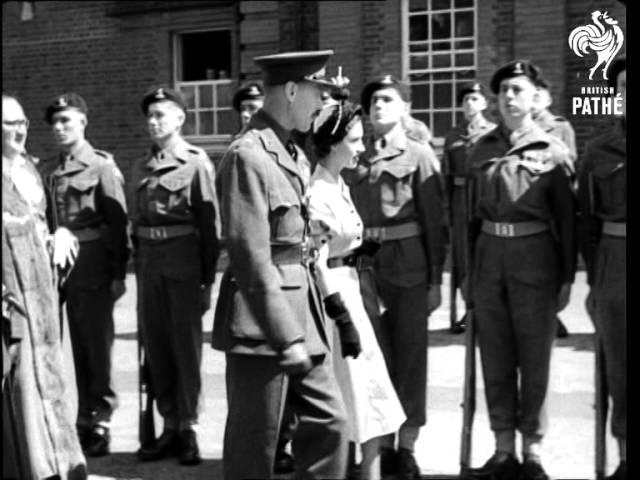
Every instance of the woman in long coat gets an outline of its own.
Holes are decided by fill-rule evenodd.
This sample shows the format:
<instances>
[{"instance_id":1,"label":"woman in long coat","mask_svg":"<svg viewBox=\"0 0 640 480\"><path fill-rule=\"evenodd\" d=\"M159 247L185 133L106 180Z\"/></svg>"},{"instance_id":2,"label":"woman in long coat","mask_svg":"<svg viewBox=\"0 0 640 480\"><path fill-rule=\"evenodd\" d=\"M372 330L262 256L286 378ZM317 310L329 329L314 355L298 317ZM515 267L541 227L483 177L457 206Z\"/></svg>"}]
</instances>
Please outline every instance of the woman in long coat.
<instances>
[{"instance_id":1,"label":"woman in long coat","mask_svg":"<svg viewBox=\"0 0 640 480\"><path fill-rule=\"evenodd\" d=\"M46 199L39 176L30 158L24 154L27 123L20 105L15 98L3 94L3 141L2 188L3 236L2 240L3 322L3 340L8 348L10 368L3 383L3 478L36 479L56 478L74 480L87 478L86 464L75 430L75 414L73 410L74 384L69 372L70 362L64 360L58 311L59 306L52 262L47 249L48 230L45 219Z\"/></svg>"},{"instance_id":2,"label":"woman in long coat","mask_svg":"<svg viewBox=\"0 0 640 480\"><path fill-rule=\"evenodd\" d=\"M365 150L362 141L363 129L360 108L343 100L326 106L315 122L313 141L319 161L311 178L307 197L312 237L319 251L316 269L327 315L335 320L333 356L334 368L347 407L351 441L362 446L361 478L380 479L379 450L379 437L396 431L406 418L387 371L387 367L362 300L356 264L358 248L362 249L363 224L350 197L348 188L340 175L342 168L356 165L357 155Z\"/></svg>"}]
</instances>

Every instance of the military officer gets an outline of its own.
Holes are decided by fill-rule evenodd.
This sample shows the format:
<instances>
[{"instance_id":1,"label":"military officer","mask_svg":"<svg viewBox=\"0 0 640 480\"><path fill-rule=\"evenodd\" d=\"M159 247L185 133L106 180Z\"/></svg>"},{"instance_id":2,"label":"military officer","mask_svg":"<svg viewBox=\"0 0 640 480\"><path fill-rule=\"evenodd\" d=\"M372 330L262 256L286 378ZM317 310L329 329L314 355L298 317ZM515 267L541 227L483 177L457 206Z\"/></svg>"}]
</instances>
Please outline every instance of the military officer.
<instances>
[{"instance_id":1,"label":"military officer","mask_svg":"<svg viewBox=\"0 0 640 480\"><path fill-rule=\"evenodd\" d=\"M275 453L284 400L288 399L299 421L293 442L297 478L343 479L346 475L347 443L345 408L332 369L322 304L311 273L311 258L307 246L308 218L303 199L309 178L309 169L302 151L292 140L291 131L307 132L322 106L322 94L331 84L326 80L324 66L333 51L321 51L284 53L254 58L262 69L265 91L264 107L253 116L245 133L230 145L221 163L218 180L224 238L229 251L230 267L224 274L214 319L213 348L226 352L226 379L228 410L223 449L224 479L231 480L246 478L272 479Z\"/></svg>"},{"instance_id":2,"label":"military officer","mask_svg":"<svg viewBox=\"0 0 640 480\"><path fill-rule=\"evenodd\" d=\"M131 213L138 295L138 313L144 348L147 356L158 409L164 421L164 431L152 447L143 447L137 452L141 460L148 461L176 455L181 465L195 465L201 461L195 428L198 417L201 376L202 315L210 306L211 291L215 276L215 267L219 251L217 243L219 228L213 164L204 150L185 142L180 132L185 119L186 104L180 94L171 88L154 88L143 97L142 110L146 117L152 145L148 153L133 164L131 184Z\"/></svg>"},{"instance_id":3,"label":"military officer","mask_svg":"<svg viewBox=\"0 0 640 480\"><path fill-rule=\"evenodd\" d=\"M575 272L576 260L576 208L569 177L566 170L567 149L537 126L531 117L531 107L535 99L538 68L524 59L501 66L491 78L491 89L498 97L500 125L480 139L469 156L470 239L473 258L471 278L472 298L481 357L490 425L495 437L496 451L484 466L471 472L474 479L488 474L497 479L548 480L540 459L542 441L547 425L545 405L549 376L551 351L555 335L555 314L567 305ZM518 462L515 449L515 430L521 431L523 463Z\"/></svg>"},{"instance_id":4,"label":"military officer","mask_svg":"<svg viewBox=\"0 0 640 480\"><path fill-rule=\"evenodd\" d=\"M460 288L466 275L468 250L466 179L468 168L467 158L471 149L481 136L494 129L496 124L486 119L483 112L487 109L488 104L484 88L479 82L470 82L462 86L457 95L457 105L462 105L464 118L463 122L452 129L445 138L442 167L449 210L448 220L452 247L452 276L451 289ZM459 321L453 322L450 327L452 333L462 333L465 328L465 317Z\"/></svg>"},{"instance_id":5,"label":"military officer","mask_svg":"<svg viewBox=\"0 0 640 480\"><path fill-rule=\"evenodd\" d=\"M408 136L402 120L407 114L410 100L408 85L389 75L365 85L361 95L361 103L371 122L374 135L355 169L342 172L365 227L364 239L381 242L381 246L370 263L374 269L377 292L363 291L363 298L387 363L390 376L407 417L398 434L398 450L394 444L394 434L387 438L381 456L383 474L396 470L402 479L419 478L420 472L412 453L420 428L426 421L427 323L429 314L440 305L442 272L444 260L443 194L438 161L431 147ZM363 261L360 275L365 276L369 267ZM378 298L387 311L381 317ZM370 282L363 278L362 286Z\"/></svg>"},{"instance_id":6,"label":"military officer","mask_svg":"<svg viewBox=\"0 0 640 480\"><path fill-rule=\"evenodd\" d=\"M113 308L115 301L125 293L124 279L128 254L126 229L127 225L126 206L122 176L111 154L94 148L85 138L88 108L84 99L78 94L71 92L56 96L46 108L45 119L51 126L56 141L61 151L58 155L41 165L41 170L49 195L52 228L65 227L81 242L77 260L62 288L61 294L65 300L74 359L79 399L77 425L80 441L88 456L99 456L109 453L110 434L109 427L112 414L118 403L111 379L111 355L114 338Z\"/></svg>"},{"instance_id":7,"label":"military officer","mask_svg":"<svg viewBox=\"0 0 640 480\"><path fill-rule=\"evenodd\" d=\"M609 129L592 140L587 146L583 154L578 193L581 213L580 232L581 249L587 268L587 278L590 290L587 300L587 307L601 339L605 355L606 377L613 403L611 422L612 435L618 440L620 463L614 474L607 478L613 480L626 480L626 441L627 421L626 408L627 386L627 321L626 298L626 221L627 217L626 172L627 161L626 146L626 59L622 58L613 62L609 70L609 87L615 87L616 94L622 96L622 116Z\"/></svg>"},{"instance_id":8,"label":"military officer","mask_svg":"<svg viewBox=\"0 0 640 480\"><path fill-rule=\"evenodd\" d=\"M252 82L239 89L234 95L232 102L233 107L240 116L241 124L241 130L237 133L239 134L246 128L251 118L263 105L264 94L262 88L258 82Z\"/></svg>"}]
</instances>

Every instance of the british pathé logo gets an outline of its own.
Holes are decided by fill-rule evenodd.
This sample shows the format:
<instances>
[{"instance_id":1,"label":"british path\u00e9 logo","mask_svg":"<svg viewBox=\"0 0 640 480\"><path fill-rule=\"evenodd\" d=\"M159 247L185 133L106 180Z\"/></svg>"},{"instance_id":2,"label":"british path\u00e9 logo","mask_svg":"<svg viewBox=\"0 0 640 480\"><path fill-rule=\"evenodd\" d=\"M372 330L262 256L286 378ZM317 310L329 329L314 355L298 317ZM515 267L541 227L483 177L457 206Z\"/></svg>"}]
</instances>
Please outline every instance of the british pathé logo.
<instances>
[{"instance_id":1,"label":"british path\u00e9 logo","mask_svg":"<svg viewBox=\"0 0 640 480\"><path fill-rule=\"evenodd\" d=\"M601 67L603 80L608 79L607 71L612 61L623 45L624 39L624 35L618 21L608 15L608 12L602 12L598 10L591 13L592 24L584 25L576 27L570 34L568 39L569 45L573 52L580 57L595 53L597 58L595 65L589 69L589 80L593 80L594 73Z\"/></svg>"}]
</instances>

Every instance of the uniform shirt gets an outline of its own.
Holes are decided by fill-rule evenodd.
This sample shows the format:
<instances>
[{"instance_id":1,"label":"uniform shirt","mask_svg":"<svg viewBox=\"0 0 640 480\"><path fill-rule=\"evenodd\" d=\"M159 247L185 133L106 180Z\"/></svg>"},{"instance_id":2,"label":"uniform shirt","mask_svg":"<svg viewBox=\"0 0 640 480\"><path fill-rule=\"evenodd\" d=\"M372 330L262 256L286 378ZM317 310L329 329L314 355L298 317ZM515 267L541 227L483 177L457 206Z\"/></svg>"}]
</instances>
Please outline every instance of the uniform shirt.
<instances>
[{"instance_id":1,"label":"uniform shirt","mask_svg":"<svg viewBox=\"0 0 640 480\"><path fill-rule=\"evenodd\" d=\"M218 246L219 230L218 206L215 185L215 174L213 164L204 150L188 143L183 138L178 138L163 150L153 148L142 158L135 163L132 169L131 217L134 236L137 226L151 227L179 225L193 225L198 232L199 236L201 270L201 282L205 284L213 283L215 276L215 268L219 250Z\"/></svg>"},{"instance_id":2,"label":"uniform shirt","mask_svg":"<svg viewBox=\"0 0 640 480\"><path fill-rule=\"evenodd\" d=\"M509 132L504 125L500 125L479 140L469 158L469 191L471 208L470 235L474 244L480 231L482 220L510 223L533 221L548 222L559 243L560 272L562 283L572 282L574 278L577 252L576 245L576 204L566 170L567 149L535 125L535 123L518 131Z\"/></svg>"},{"instance_id":3,"label":"uniform shirt","mask_svg":"<svg viewBox=\"0 0 640 480\"><path fill-rule=\"evenodd\" d=\"M579 180L578 195L581 215L580 228L580 235L581 251L585 260L589 284L592 284L593 278L596 249L600 240L603 221L626 223L627 214L626 167L627 162L626 147L626 123L622 120L614 125L607 131L599 135L588 144L583 155L582 164Z\"/></svg>"},{"instance_id":4,"label":"uniform shirt","mask_svg":"<svg viewBox=\"0 0 640 480\"><path fill-rule=\"evenodd\" d=\"M426 280L428 284L441 284L445 250L445 240L443 224L443 196L439 163L431 147L407 137L400 123L383 137L370 143L355 169L342 171L343 176L350 187L353 200L366 227L386 227L416 221L422 226L422 235L410 238L384 242L376 255L376 269L400 286L413 286Z\"/></svg>"},{"instance_id":5,"label":"uniform shirt","mask_svg":"<svg viewBox=\"0 0 640 480\"><path fill-rule=\"evenodd\" d=\"M575 133L569 121L562 117L553 114L548 109L544 109L534 117L534 120L539 127L544 131L557 138L565 144L569 150L570 154L569 158L572 164L576 162L577 156L575 137Z\"/></svg>"},{"instance_id":6,"label":"uniform shirt","mask_svg":"<svg viewBox=\"0 0 640 480\"><path fill-rule=\"evenodd\" d=\"M62 225L72 231L88 228L99 228L110 252L113 278L124 279L128 253L126 229L127 225L127 213L122 176L113 158L109 153L95 149L86 141L82 141L69 156L62 153L46 162L41 163L42 173L49 194L52 207L47 210L52 230Z\"/></svg>"}]
</instances>

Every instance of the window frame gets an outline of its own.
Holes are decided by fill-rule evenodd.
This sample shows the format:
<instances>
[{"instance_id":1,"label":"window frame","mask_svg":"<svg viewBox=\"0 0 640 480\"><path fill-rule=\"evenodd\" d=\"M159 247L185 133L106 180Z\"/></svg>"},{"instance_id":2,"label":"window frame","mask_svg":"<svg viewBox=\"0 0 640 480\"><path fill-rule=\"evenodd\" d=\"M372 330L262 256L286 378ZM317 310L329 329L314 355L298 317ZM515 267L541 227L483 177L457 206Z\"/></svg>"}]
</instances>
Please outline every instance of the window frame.
<instances>
[{"instance_id":1,"label":"window frame","mask_svg":"<svg viewBox=\"0 0 640 480\"><path fill-rule=\"evenodd\" d=\"M213 131L217 132L218 116L217 112L224 111L235 112L231 103L228 108L218 108L218 96L217 92L218 86L225 85L233 86L235 82L234 77L233 65L234 45L235 40L234 35L234 29L230 26L228 27L216 27L187 29L172 32L173 60L173 72L172 72L174 88L179 91L184 87L194 87L195 91L194 96L194 107L188 109L188 113L194 113L196 133L198 132L200 122L198 113L204 111L209 111L213 113ZM180 80L183 65L182 52L182 39L184 35L209 32L216 31L228 31L230 35L231 61L227 79L219 79L188 81L184 81ZM224 142L228 142L232 137L234 133L224 133L204 134L197 133L193 134L183 134L184 138L195 143ZM201 108L198 102L200 93L200 86L210 86L215 90L212 94L212 108Z\"/></svg>"},{"instance_id":2,"label":"window frame","mask_svg":"<svg viewBox=\"0 0 640 480\"><path fill-rule=\"evenodd\" d=\"M424 74L431 75L441 73L451 74L451 79L444 81L436 81L432 78L417 85L429 85L429 108L421 109L415 109L412 104L411 113L426 113L429 117L428 127L434 133L433 144L441 148L444 143L444 135L435 136L434 121L434 113L449 112L453 115L451 128L457 124L457 120L462 109L456 102L457 91L460 84L477 80L479 66L478 61L479 52L478 43L478 33L479 9L478 0L472 0L472 6L455 8L455 0L451 0L449 8L435 10L431 8L433 0L424 0L427 5L425 10L414 12L409 11L410 0L401 0L401 73L412 89L414 84L411 79L411 74ZM453 36L441 40L451 42L452 47L449 52L452 66L433 68L432 58L434 54L431 49L424 54L429 60L427 68L411 69L411 44L423 44L430 45L434 42L432 28L429 24L427 40L414 42L410 41L410 20L412 16L423 14L427 12L430 20L433 13L445 13L450 14L453 21L450 26ZM455 12L473 12L473 35L461 37L455 36ZM452 85L452 108L445 107L434 108L434 86L440 84ZM455 66L454 57L461 53L473 53L473 66ZM456 50L454 46L457 41L473 41L472 48ZM473 71L475 77L458 81L455 77L455 73Z\"/></svg>"}]
</instances>

